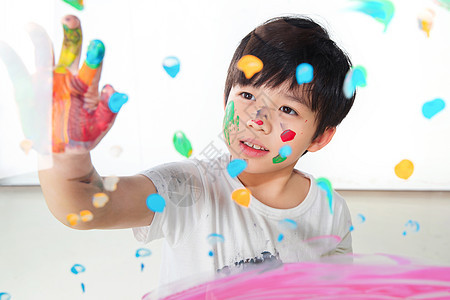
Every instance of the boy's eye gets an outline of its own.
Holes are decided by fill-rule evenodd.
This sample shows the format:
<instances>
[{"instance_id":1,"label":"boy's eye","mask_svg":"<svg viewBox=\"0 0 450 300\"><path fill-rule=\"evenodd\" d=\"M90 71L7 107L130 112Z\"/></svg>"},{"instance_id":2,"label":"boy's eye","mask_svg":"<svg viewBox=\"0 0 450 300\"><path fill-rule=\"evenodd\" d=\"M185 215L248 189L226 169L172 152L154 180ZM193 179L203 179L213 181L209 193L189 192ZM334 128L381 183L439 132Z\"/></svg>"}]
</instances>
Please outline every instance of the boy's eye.
<instances>
[{"instance_id":1,"label":"boy's eye","mask_svg":"<svg viewBox=\"0 0 450 300\"><path fill-rule=\"evenodd\" d=\"M294 115L298 115L297 114L294 110L289 107L285 106L281 106L283 107L280 107L280 110L285 113Z\"/></svg>"},{"instance_id":2,"label":"boy's eye","mask_svg":"<svg viewBox=\"0 0 450 300\"><path fill-rule=\"evenodd\" d=\"M246 99L249 100L256 100L255 97L251 94L247 92L242 92L240 95Z\"/></svg>"}]
</instances>

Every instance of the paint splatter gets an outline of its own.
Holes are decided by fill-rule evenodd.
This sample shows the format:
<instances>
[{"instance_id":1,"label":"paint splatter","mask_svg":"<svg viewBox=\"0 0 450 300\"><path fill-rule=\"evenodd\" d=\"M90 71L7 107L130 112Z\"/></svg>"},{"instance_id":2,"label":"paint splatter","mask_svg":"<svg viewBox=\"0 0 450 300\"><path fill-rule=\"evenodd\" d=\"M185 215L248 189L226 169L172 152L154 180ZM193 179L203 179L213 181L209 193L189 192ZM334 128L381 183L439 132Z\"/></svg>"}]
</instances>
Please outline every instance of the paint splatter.
<instances>
[{"instance_id":1,"label":"paint splatter","mask_svg":"<svg viewBox=\"0 0 450 300\"><path fill-rule=\"evenodd\" d=\"M407 299L448 299L450 295L450 266L425 265L413 263L406 259L395 259L388 255L338 255L323 261L311 262L286 263L277 266L260 264L241 272L232 274L228 276L212 277L210 281L203 281L197 280L197 284L193 283L191 278L185 281L183 286L179 281L177 286L162 287L145 295L141 300L148 300L156 298L169 300L182 299L261 299L262 295L264 299ZM355 263L348 263L353 258ZM165 296L159 298L161 294Z\"/></svg>"},{"instance_id":2,"label":"paint splatter","mask_svg":"<svg viewBox=\"0 0 450 300\"><path fill-rule=\"evenodd\" d=\"M446 105L444 100L439 98L435 99L427 102L423 104L422 108L422 112L424 116L425 117L429 119L430 119L440 112L444 109Z\"/></svg>"},{"instance_id":3,"label":"paint splatter","mask_svg":"<svg viewBox=\"0 0 450 300\"><path fill-rule=\"evenodd\" d=\"M282 146L279 150L279 155L284 158L288 157L289 156L292 154L292 149L289 145L286 145Z\"/></svg>"},{"instance_id":4,"label":"paint splatter","mask_svg":"<svg viewBox=\"0 0 450 300\"><path fill-rule=\"evenodd\" d=\"M4 292L0 292L0 300L9 300L11 299L11 295L8 293Z\"/></svg>"},{"instance_id":5,"label":"paint splatter","mask_svg":"<svg viewBox=\"0 0 450 300\"><path fill-rule=\"evenodd\" d=\"M117 145L113 145L115 146L111 146L109 150L110 155L116 158L120 156L123 151L122 147Z\"/></svg>"},{"instance_id":6,"label":"paint splatter","mask_svg":"<svg viewBox=\"0 0 450 300\"><path fill-rule=\"evenodd\" d=\"M296 79L298 84L300 85L304 83L308 83L312 81L313 79L313 68L310 64L306 63L302 63L298 65L296 69Z\"/></svg>"},{"instance_id":7,"label":"paint splatter","mask_svg":"<svg viewBox=\"0 0 450 300\"><path fill-rule=\"evenodd\" d=\"M115 92L115 93L111 95L110 99L108 101L108 106L111 112L116 113L118 113L123 105L127 102L128 102L128 97L126 94Z\"/></svg>"},{"instance_id":8,"label":"paint splatter","mask_svg":"<svg viewBox=\"0 0 450 300\"><path fill-rule=\"evenodd\" d=\"M140 248L136 250L135 257L137 258L141 258L150 256L152 253L150 249L144 248ZM145 266L143 262L142 262L140 266L141 268L141 272L143 272Z\"/></svg>"},{"instance_id":9,"label":"paint splatter","mask_svg":"<svg viewBox=\"0 0 450 300\"><path fill-rule=\"evenodd\" d=\"M228 142L228 145L231 145L230 137L230 133L234 130L239 131L239 115L238 117L237 113L235 117L235 112L234 101L229 101L227 104L223 121L223 128L225 140Z\"/></svg>"},{"instance_id":10,"label":"paint splatter","mask_svg":"<svg viewBox=\"0 0 450 300\"><path fill-rule=\"evenodd\" d=\"M192 154L192 147L190 141L182 131L176 131L173 136L173 142L174 146L178 153L179 153L187 158L189 158Z\"/></svg>"},{"instance_id":11,"label":"paint splatter","mask_svg":"<svg viewBox=\"0 0 450 300\"><path fill-rule=\"evenodd\" d=\"M94 217L92 213L88 210L83 210L81 211L80 212L80 217L83 222L90 222L93 218Z\"/></svg>"},{"instance_id":12,"label":"paint splatter","mask_svg":"<svg viewBox=\"0 0 450 300\"><path fill-rule=\"evenodd\" d=\"M294 220L287 218L284 219L279 221L277 225L278 228L281 232L278 237L278 242L282 241L284 237L284 233L295 230L298 226L296 222Z\"/></svg>"},{"instance_id":13,"label":"paint splatter","mask_svg":"<svg viewBox=\"0 0 450 300\"><path fill-rule=\"evenodd\" d=\"M84 0L62 0L66 3L70 5L78 10L82 11L84 8Z\"/></svg>"},{"instance_id":14,"label":"paint splatter","mask_svg":"<svg viewBox=\"0 0 450 300\"><path fill-rule=\"evenodd\" d=\"M232 192L231 198L238 204L242 206L247 207L249 206L251 197L251 193L248 189L244 188L240 189L236 189L236 190Z\"/></svg>"},{"instance_id":15,"label":"paint splatter","mask_svg":"<svg viewBox=\"0 0 450 300\"><path fill-rule=\"evenodd\" d=\"M386 31L389 24L393 17L395 9L394 5L391 1L387 0L352 0L359 3L353 6L353 10L361 12L366 14L370 16L385 26L384 31Z\"/></svg>"},{"instance_id":16,"label":"paint splatter","mask_svg":"<svg viewBox=\"0 0 450 300\"><path fill-rule=\"evenodd\" d=\"M433 10L429 9L426 9L419 13L418 18L418 22L419 28L427 34L427 37L430 37L430 32L433 25L434 17L435 17L435 13Z\"/></svg>"},{"instance_id":17,"label":"paint splatter","mask_svg":"<svg viewBox=\"0 0 450 300\"><path fill-rule=\"evenodd\" d=\"M418 222L417 221L409 220L408 221L405 225L406 228L401 235L406 236L408 232L418 232L420 230L420 226Z\"/></svg>"},{"instance_id":18,"label":"paint splatter","mask_svg":"<svg viewBox=\"0 0 450 300\"><path fill-rule=\"evenodd\" d=\"M25 139L20 142L20 147L27 156L29 152L32 149L33 143L31 140Z\"/></svg>"},{"instance_id":19,"label":"paint splatter","mask_svg":"<svg viewBox=\"0 0 450 300\"><path fill-rule=\"evenodd\" d=\"M400 178L407 180L413 173L414 169L414 165L410 160L406 159L405 159L401 161L396 165L394 170L396 175Z\"/></svg>"},{"instance_id":20,"label":"paint splatter","mask_svg":"<svg viewBox=\"0 0 450 300\"><path fill-rule=\"evenodd\" d=\"M367 84L366 80L367 76L367 72L365 68L361 66L356 66L352 68L347 72L347 73L344 80L343 87L344 96L348 99L352 97L356 89L356 87L365 87Z\"/></svg>"},{"instance_id":21,"label":"paint splatter","mask_svg":"<svg viewBox=\"0 0 450 300\"><path fill-rule=\"evenodd\" d=\"M211 245L214 245L218 243L223 243L224 241L225 240L223 235L215 233L212 233L207 236L208 243Z\"/></svg>"},{"instance_id":22,"label":"paint splatter","mask_svg":"<svg viewBox=\"0 0 450 300\"><path fill-rule=\"evenodd\" d=\"M168 56L170 57L166 57L163 61L163 67L164 69L170 77L175 78L179 72L180 70L180 61L177 57L173 56Z\"/></svg>"},{"instance_id":23,"label":"paint splatter","mask_svg":"<svg viewBox=\"0 0 450 300\"><path fill-rule=\"evenodd\" d=\"M281 163L283 162L287 159L286 157L282 157L279 153L277 156L273 157L272 161L274 165L275 164Z\"/></svg>"},{"instance_id":24,"label":"paint splatter","mask_svg":"<svg viewBox=\"0 0 450 300\"><path fill-rule=\"evenodd\" d=\"M331 182L327 179L322 177L315 180L318 186L322 189L326 191L329 205L330 213L333 214L333 191Z\"/></svg>"},{"instance_id":25,"label":"paint splatter","mask_svg":"<svg viewBox=\"0 0 450 300\"><path fill-rule=\"evenodd\" d=\"M245 55L239 60L237 64L237 68L243 72L244 72L245 77L248 79L252 78L256 73L260 72L263 68L263 63L258 57L251 55Z\"/></svg>"},{"instance_id":26,"label":"paint splatter","mask_svg":"<svg viewBox=\"0 0 450 300\"><path fill-rule=\"evenodd\" d=\"M358 214L356 218L356 222L358 225L364 223L366 221L366 217L364 215L360 214ZM351 231L353 231L355 229L354 226L355 225L351 225L349 229Z\"/></svg>"},{"instance_id":27,"label":"paint splatter","mask_svg":"<svg viewBox=\"0 0 450 300\"><path fill-rule=\"evenodd\" d=\"M208 253L208 254L210 257L214 256L214 253L211 249Z\"/></svg>"},{"instance_id":28,"label":"paint splatter","mask_svg":"<svg viewBox=\"0 0 450 300\"><path fill-rule=\"evenodd\" d=\"M166 205L166 203L163 197L156 193L152 193L154 194L151 194L147 197L146 202L147 206L151 211L161 213L163 212Z\"/></svg>"},{"instance_id":29,"label":"paint splatter","mask_svg":"<svg viewBox=\"0 0 450 300\"><path fill-rule=\"evenodd\" d=\"M261 120L252 120L252 122L256 123L258 125L263 125L263 121Z\"/></svg>"},{"instance_id":30,"label":"paint splatter","mask_svg":"<svg viewBox=\"0 0 450 300\"><path fill-rule=\"evenodd\" d=\"M237 177L240 173L244 171L247 166L247 162L245 160L241 159L233 159L235 160L231 160L227 167L227 170L230 176L233 178Z\"/></svg>"},{"instance_id":31,"label":"paint splatter","mask_svg":"<svg viewBox=\"0 0 450 300\"><path fill-rule=\"evenodd\" d=\"M71 213L66 216L66 220L67 220L70 226L75 226L78 222L80 220L80 216L79 215L74 213Z\"/></svg>"},{"instance_id":32,"label":"paint splatter","mask_svg":"<svg viewBox=\"0 0 450 300\"><path fill-rule=\"evenodd\" d=\"M109 200L109 198L107 194L103 193L96 193L93 195L92 202L94 207L99 208L104 207Z\"/></svg>"},{"instance_id":33,"label":"paint splatter","mask_svg":"<svg viewBox=\"0 0 450 300\"><path fill-rule=\"evenodd\" d=\"M83 265L79 264L74 264L71 269L71 272L76 275L81 274L79 273L84 273L86 269ZM81 283L81 288L83 293L85 293L85 287L84 283Z\"/></svg>"},{"instance_id":34,"label":"paint splatter","mask_svg":"<svg viewBox=\"0 0 450 300\"><path fill-rule=\"evenodd\" d=\"M103 179L103 185L105 190L108 191L115 191L117 188L117 184L119 181L119 177L115 176L108 176Z\"/></svg>"},{"instance_id":35,"label":"paint splatter","mask_svg":"<svg viewBox=\"0 0 450 300\"><path fill-rule=\"evenodd\" d=\"M282 141L285 142L287 142L293 140L296 134L295 132L289 129L287 129L282 132L280 136Z\"/></svg>"}]
</instances>

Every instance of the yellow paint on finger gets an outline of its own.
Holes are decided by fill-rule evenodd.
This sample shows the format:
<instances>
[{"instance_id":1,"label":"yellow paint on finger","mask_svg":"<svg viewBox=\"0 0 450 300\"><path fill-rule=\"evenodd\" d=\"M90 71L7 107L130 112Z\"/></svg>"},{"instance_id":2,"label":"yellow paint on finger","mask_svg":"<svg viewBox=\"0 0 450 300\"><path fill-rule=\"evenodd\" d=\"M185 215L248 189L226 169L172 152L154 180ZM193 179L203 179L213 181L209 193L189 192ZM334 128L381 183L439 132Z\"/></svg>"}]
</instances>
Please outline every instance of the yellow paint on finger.
<instances>
[{"instance_id":1,"label":"yellow paint on finger","mask_svg":"<svg viewBox=\"0 0 450 300\"><path fill-rule=\"evenodd\" d=\"M248 207L250 203L251 193L248 189L244 188L242 189L238 189L232 192L231 198L238 204L244 206L244 207Z\"/></svg>"},{"instance_id":2,"label":"yellow paint on finger","mask_svg":"<svg viewBox=\"0 0 450 300\"><path fill-rule=\"evenodd\" d=\"M407 179L412 175L414 170L414 166L412 162L410 160L404 159L395 166L395 173L398 177L406 180Z\"/></svg>"},{"instance_id":3,"label":"yellow paint on finger","mask_svg":"<svg viewBox=\"0 0 450 300\"><path fill-rule=\"evenodd\" d=\"M93 218L93 213L88 210L84 210L80 212L80 216L82 221L84 222L88 222L92 220Z\"/></svg>"},{"instance_id":4,"label":"yellow paint on finger","mask_svg":"<svg viewBox=\"0 0 450 300\"><path fill-rule=\"evenodd\" d=\"M238 61L237 66L238 69L244 72L245 77L248 79L252 78L256 73L260 72L263 68L263 63L258 57L251 55L245 55Z\"/></svg>"},{"instance_id":5,"label":"yellow paint on finger","mask_svg":"<svg viewBox=\"0 0 450 300\"><path fill-rule=\"evenodd\" d=\"M68 214L66 218L70 225L71 226L75 226L78 222L80 219L80 218L77 214L71 213L69 214Z\"/></svg>"},{"instance_id":6,"label":"yellow paint on finger","mask_svg":"<svg viewBox=\"0 0 450 300\"><path fill-rule=\"evenodd\" d=\"M94 206L94 207L99 208L104 207L109 200L109 196L104 193L95 193L93 197L92 202Z\"/></svg>"}]
</instances>

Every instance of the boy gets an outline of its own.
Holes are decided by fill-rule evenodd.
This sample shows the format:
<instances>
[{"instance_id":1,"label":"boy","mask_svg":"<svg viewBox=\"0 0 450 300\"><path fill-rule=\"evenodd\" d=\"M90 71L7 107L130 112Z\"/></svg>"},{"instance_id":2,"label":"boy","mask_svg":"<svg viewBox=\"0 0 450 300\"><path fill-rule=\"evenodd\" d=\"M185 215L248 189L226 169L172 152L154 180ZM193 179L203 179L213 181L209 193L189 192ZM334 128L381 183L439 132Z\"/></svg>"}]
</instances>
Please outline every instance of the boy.
<instances>
[{"instance_id":1,"label":"boy","mask_svg":"<svg viewBox=\"0 0 450 300\"><path fill-rule=\"evenodd\" d=\"M75 153L69 142L64 153L54 153L54 168L39 172L40 181L49 209L62 223L67 224L66 215L87 209L93 212L94 218L89 222L80 222L72 228L81 229L131 228L139 241L146 242L165 237L161 277L162 284L206 271L228 271L235 268L242 268L248 264L279 260L285 263L316 259L322 256L352 252L350 229L351 223L349 211L343 199L335 191L330 208L326 190L319 188L313 176L294 169L299 158L305 153L318 151L330 142L339 124L351 108L354 98L346 99L342 89L344 78L351 65L348 58L329 37L325 30L310 19L301 17L282 17L269 20L248 34L240 43L229 66L224 95L225 116L224 121L225 142L230 153L215 159L201 161L193 159L157 166L138 175L120 178L115 191L107 191L100 176L93 167L89 153L106 133L114 120L115 114L110 115L108 124L93 138L84 143L81 151L78 143ZM100 97L96 93L98 75L90 87L72 80L68 86L72 91L72 102L87 102L91 109L100 108L115 93L111 86L105 86ZM248 79L236 65L244 55L254 55L263 62L263 69ZM313 68L314 79L309 83L297 84L296 69L300 63L309 63ZM162 212L153 212L146 207L147 196L156 193L162 195L166 205ZM234 179L226 171L228 164L235 159L243 159L248 166ZM231 199L233 191L245 188L251 193L250 202L246 208ZM93 208L92 195L100 192L108 194L109 201L103 208ZM280 157L279 148L290 145L291 154Z\"/></svg>"}]
</instances>

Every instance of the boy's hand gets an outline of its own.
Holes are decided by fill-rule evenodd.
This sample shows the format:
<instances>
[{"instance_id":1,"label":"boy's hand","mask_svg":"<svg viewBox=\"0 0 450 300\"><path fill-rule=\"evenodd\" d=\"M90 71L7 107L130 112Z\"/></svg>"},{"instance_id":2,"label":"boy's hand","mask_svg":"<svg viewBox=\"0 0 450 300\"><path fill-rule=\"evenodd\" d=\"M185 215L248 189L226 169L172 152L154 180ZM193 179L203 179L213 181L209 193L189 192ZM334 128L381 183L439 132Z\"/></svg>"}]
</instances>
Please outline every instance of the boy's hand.
<instances>
[{"instance_id":1,"label":"boy's hand","mask_svg":"<svg viewBox=\"0 0 450 300\"><path fill-rule=\"evenodd\" d=\"M98 88L104 53L104 46L101 41L95 40L90 43L87 53L87 57L81 68L78 70L81 51L82 37L80 22L77 17L69 15L62 19L64 34L64 40L58 64L54 65L51 46L51 42L44 29L36 25L29 25L28 30L31 38L36 48L36 74L30 75L16 53L5 43L0 43L0 55L4 61L14 85L16 101L19 107L25 137L32 141L34 149L41 153L45 153L46 144L45 133L51 123L51 151L55 153L84 153L94 148L111 127L120 108L128 99L126 95L118 93L109 85L104 86L100 94ZM51 108L51 116L46 117L48 102L48 97L52 97Z\"/></svg>"}]
</instances>

